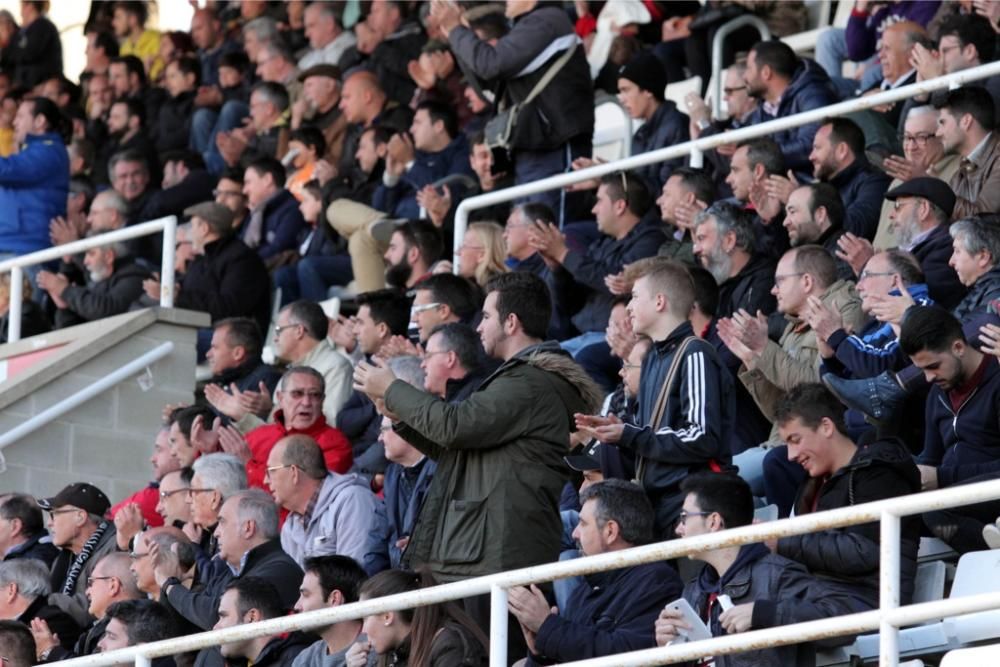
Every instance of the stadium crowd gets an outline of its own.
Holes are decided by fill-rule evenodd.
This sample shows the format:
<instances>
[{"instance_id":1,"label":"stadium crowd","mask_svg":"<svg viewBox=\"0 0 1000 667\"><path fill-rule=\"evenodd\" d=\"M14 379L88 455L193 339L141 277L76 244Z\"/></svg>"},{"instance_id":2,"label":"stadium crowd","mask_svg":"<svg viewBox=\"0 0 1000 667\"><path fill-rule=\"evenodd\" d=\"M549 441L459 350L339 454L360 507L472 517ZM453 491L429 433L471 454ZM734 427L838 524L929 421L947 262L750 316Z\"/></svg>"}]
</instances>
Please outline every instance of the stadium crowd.
<instances>
[{"instance_id":1,"label":"stadium crowd","mask_svg":"<svg viewBox=\"0 0 1000 667\"><path fill-rule=\"evenodd\" d=\"M86 67L78 83L63 77L61 43L45 2L22 1L20 18L0 11L0 256L16 256L167 215L183 217L176 245L177 306L211 315L197 345L211 376L186 405L165 406L150 458L152 482L116 504L94 485L79 481L44 499L8 490L0 497L0 655L5 667L22 667L389 595L516 568L748 525L759 506L799 515L998 477L1000 467L1000 180L999 77L709 150L701 169L676 160L473 211L455 266L449 261L456 207L464 198L592 165L595 91L608 90L636 122L633 155L994 61L1000 2L855 2L846 28L823 32L813 60L741 30L727 42L724 94L730 118L715 120L698 92L679 105L663 97L666 85L698 73L707 89L711 36L727 19L754 12L780 37L805 28L801 2L403 2L202 2L185 33L153 30L143 1L94 2L86 26ZM692 554L689 563L655 563L509 591L509 656L528 665L552 664L664 645L691 630L675 601L683 597L716 636L878 608L879 533L871 524ZM155 659L157 666L486 665L488 595ZM157 305L162 240L149 236L72 255L26 275L21 330L25 336ZM901 598L912 598L920 536L937 536L959 553L1000 546L1000 501L903 519ZM802 644L705 659L698 665L814 665L817 644ZM12 285L0 275L0 334L6 339ZM328 319L320 302L339 296L343 314ZM843 77L844 61L858 62L855 78Z\"/></svg>"}]
</instances>

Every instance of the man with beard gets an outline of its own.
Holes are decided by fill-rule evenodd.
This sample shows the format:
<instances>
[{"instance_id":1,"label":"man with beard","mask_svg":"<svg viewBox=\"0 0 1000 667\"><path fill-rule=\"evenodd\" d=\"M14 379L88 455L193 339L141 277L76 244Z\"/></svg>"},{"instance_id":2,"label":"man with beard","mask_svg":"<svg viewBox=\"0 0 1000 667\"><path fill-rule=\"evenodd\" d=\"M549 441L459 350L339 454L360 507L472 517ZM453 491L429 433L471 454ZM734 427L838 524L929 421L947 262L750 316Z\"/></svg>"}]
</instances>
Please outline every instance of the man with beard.
<instances>
[{"instance_id":1,"label":"man with beard","mask_svg":"<svg viewBox=\"0 0 1000 667\"><path fill-rule=\"evenodd\" d=\"M339 108L340 94L340 69L330 64L317 64L303 72L298 78L303 84L302 96L291 108L291 127L296 130L301 126L315 127L322 132L326 143L326 150L322 158L333 164L337 164L341 158L348 121Z\"/></svg>"},{"instance_id":2,"label":"man with beard","mask_svg":"<svg viewBox=\"0 0 1000 667\"><path fill-rule=\"evenodd\" d=\"M964 87L949 92L947 96L939 106L940 112L936 135L941 138L946 155L960 155L960 167L952 177L950 184L957 198L953 220L979 213L992 213L1000 211L1000 133L995 132L995 107L992 97L984 88Z\"/></svg>"},{"instance_id":3,"label":"man with beard","mask_svg":"<svg viewBox=\"0 0 1000 667\"><path fill-rule=\"evenodd\" d=\"M790 194L786 207L783 224L788 233L790 245L794 247L811 244L821 245L834 257L839 248L838 241L844 234L843 223L845 212L844 207L837 190L827 183L814 183L800 186ZM853 269L847 262L838 258L836 262L838 279L853 280L855 276Z\"/></svg>"},{"instance_id":4,"label":"man with beard","mask_svg":"<svg viewBox=\"0 0 1000 667\"><path fill-rule=\"evenodd\" d=\"M433 264L440 259L443 249L439 231L429 222L422 220L410 220L394 229L388 248L383 257L386 263L385 276L387 286L397 288L411 288L422 280L430 275Z\"/></svg>"},{"instance_id":5,"label":"man with beard","mask_svg":"<svg viewBox=\"0 0 1000 667\"><path fill-rule=\"evenodd\" d=\"M112 156L123 151L135 151L144 157L148 164L156 164L156 152L152 143L146 134L145 121L145 107L140 101L130 98L124 98L115 101L110 107L106 122L107 136L94 136L95 143L98 148L93 171L97 184L109 184L112 177L109 163Z\"/></svg>"}]
</instances>

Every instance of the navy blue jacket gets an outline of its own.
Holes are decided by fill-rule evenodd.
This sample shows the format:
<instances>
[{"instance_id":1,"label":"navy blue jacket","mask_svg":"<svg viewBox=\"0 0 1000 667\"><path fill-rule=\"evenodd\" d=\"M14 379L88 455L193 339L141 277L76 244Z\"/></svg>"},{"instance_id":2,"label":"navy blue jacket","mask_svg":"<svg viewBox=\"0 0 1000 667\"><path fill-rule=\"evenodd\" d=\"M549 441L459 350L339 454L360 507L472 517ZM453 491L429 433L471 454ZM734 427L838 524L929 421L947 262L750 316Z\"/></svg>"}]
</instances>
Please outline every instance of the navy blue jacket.
<instances>
[{"instance_id":1,"label":"navy blue jacket","mask_svg":"<svg viewBox=\"0 0 1000 667\"><path fill-rule=\"evenodd\" d=\"M59 553L59 549L52 544L50 534L46 531L43 532L12 548L0 560L4 561L25 558L29 558L36 559L44 563L47 567L51 567L53 562Z\"/></svg>"},{"instance_id":2,"label":"navy blue jacket","mask_svg":"<svg viewBox=\"0 0 1000 667\"><path fill-rule=\"evenodd\" d=\"M459 133L445 148L433 154L416 149L413 166L403 174L395 186L389 188L382 183L377 187L373 196L372 207L392 217L415 219L420 218L420 206L417 202L416 195L422 188L450 175L465 174L476 179L469 162L469 144L464 134ZM448 187L454 202L459 202L464 190L455 183Z\"/></svg>"},{"instance_id":3,"label":"navy blue jacket","mask_svg":"<svg viewBox=\"0 0 1000 667\"><path fill-rule=\"evenodd\" d=\"M981 381L957 411L953 410L948 396L937 386L932 387L927 398L925 414L925 447L918 458L918 463L937 467L939 486L946 487L976 476L1000 471L1000 380L1000 367L991 357L985 356L986 369Z\"/></svg>"},{"instance_id":4,"label":"navy blue jacket","mask_svg":"<svg viewBox=\"0 0 1000 667\"><path fill-rule=\"evenodd\" d=\"M920 264L931 298L937 303L949 310L954 309L966 294L968 289L959 281L956 271L948 264L954 248L947 224L941 224L934 228L928 237L912 248L912 253Z\"/></svg>"},{"instance_id":5,"label":"navy blue jacket","mask_svg":"<svg viewBox=\"0 0 1000 667\"><path fill-rule=\"evenodd\" d=\"M831 179L830 184L837 188L845 207L844 230L869 240L873 240L877 230L883 201L892 179L886 174L873 168L862 156Z\"/></svg>"},{"instance_id":6,"label":"navy blue jacket","mask_svg":"<svg viewBox=\"0 0 1000 667\"><path fill-rule=\"evenodd\" d=\"M656 509L658 537L663 538L670 529L683 501L683 495L679 488L681 481L693 472L708 470L712 461L724 466L730 464L731 456L728 438L732 432L735 403L732 377L709 342L699 339L690 344L680 365L674 385L669 388L666 409L659 424L651 424L660 391L679 345L687 338L694 335L690 323L685 321L662 341L656 341L643 361L636 424L625 424L618 446L636 452L637 475Z\"/></svg>"},{"instance_id":7,"label":"navy blue jacket","mask_svg":"<svg viewBox=\"0 0 1000 667\"><path fill-rule=\"evenodd\" d=\"M283 189L264 204L262 237L260 245L255 249L262 259L266 259L286 250L297 250L300 236L306 226L304 219L299 209L299 203L288 190Z\"/></svg>"},{"instance_id":8,"label":"navy blue jacket","mask_svg":"<svg viewBox=\"0 0 1000 667\"><path fill-rule=\"evenodd\" d=\"M557 615L550 615L539 628L536 639L537 655L529 656L527 665L563 663L655 647L653 627L662 607L680 596L683 585L676 571L664 562L655 562L637 566L585 575L585 583L575 588L566 605Z\"/></svg>"},{"instance_id":9,"label":"navy blue jacket","mask_svg":"<svg viewBox=\"0 0 1000 667\"><path fill-rule=\"evenodd\" d=\"M585 305L570 319L580 332L604 331L607 326L614 298L604 282L606 276L621 272L626 265L642 258L656 256L658 249L666 239L662 223L648 216L642 220L620 241L610 236L604 235L590 245L585 254L570 249L561 267L552 273L554 290L557 301L563 304L572 302L573 294L585 287L587 294Z\"/></svg>"},{"instance_id":10,"label":"navy blue jacket","mask_svg":"<svg viewBox=\"0 0 1000 667\"><path fill-rule=\"evenodd\" d=\"M824 107L839 101L826 72L812 60L802 59L780 101L777 114L773 116L767 113L761 104L750 114L744 124L749 126L815 109ZM808 158L812 150L813 139L820 126L818 122L776 132L770 136L781 146L788 168L805 175L812 176L813 167Z\"/></svg>"},{"instance_id":11,"label":"navy blue jacket","mask_svg":"<svg viewBox=\"0 0 1000 667\"><path fill-rule=\"evenodd\" d=\"M993 301L1000 299L1000 266L996 266L980 277L970 288L967 294L953 311L953 315L963 323L969 319L990 312Z\"/></svg>"},{"instance_id":12,"label":"navy blue jacket","mask_svg":"<svg viewBox=\"0 0 1000 667\"><path fill-rule=\"evenodd\" d=\"M390 463L386 466L383 491L384 499L378 503L376 517L369 535L368 546L363 565L370 576L383 570L401 567L402 550L395 544L402 538L410 536L416 523L425 497L437 467L435 462L425 457L421 462L408 469L396 463Z\"/></svg>"},{"instance_id":13,"label":"navy blue jacket","mask_svg":"<svg viewBox=\"0 0 1000 667\"><path fill-rule=\"evenodd\" d=\"M60 136L54 132L40 135L28 135L21 151L6 158L0 158L0 220L0 253L25 254L50 247L49 226L52 218L66 215L66 203L69 187L69 164L67 150Z\"/></svg>"},{"instance_id":14,"label":"navy blue jacket","mask_svg":"<svg viewBox=\"0 0 1000 667\"><path fill-rule=\"evenodd\" d=\"M631 154L636 155L689 141L689 117L678 110L674 102L666 100L659 106L650 119L646 121L633 135ZM674 169L684 166L686 160L684 157L639 168L635 171L642 177L649 191L654 197L658 195Z\"/></svg>"}]
</instances>

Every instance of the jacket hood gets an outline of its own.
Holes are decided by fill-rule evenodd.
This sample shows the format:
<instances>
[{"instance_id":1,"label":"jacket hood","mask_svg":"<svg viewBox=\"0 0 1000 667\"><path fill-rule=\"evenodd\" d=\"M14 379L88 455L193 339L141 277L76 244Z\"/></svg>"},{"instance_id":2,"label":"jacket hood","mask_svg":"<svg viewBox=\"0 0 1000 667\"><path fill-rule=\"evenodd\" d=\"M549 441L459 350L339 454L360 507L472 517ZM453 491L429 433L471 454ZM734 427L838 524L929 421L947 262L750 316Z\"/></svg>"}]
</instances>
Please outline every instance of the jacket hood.
<instances>
[{"instance_id":1,"label":"jacket hood","mask_svg":"<svg viewBox=\"0 0 1000 667\"><path fill-rule=\"evenodd\" d=\"M599 410L604 400L604 393L600 388L580 366L574 361L570 355L561 349L557 343L551 341L532 347L529 351L523 351L518 356L526 352L528 354L522 357L525 363L560 376L576 390L586 405L588 410L593 414Z\"/></svg>"},{"instance_id":2,"label":"jacket hood","mask_svg":"<svg viewBox=\"0 0 1000 667\"><path fill-rule=\"evenodd\" d=\"M770 550L765 545L758 543L741 545L737 557L721 578L713 567L707 565L702 569L698 578L697 585L706 593L720 593L724 587L734 575L758 560L770 554Z\"/></svg>"},{"instance_id":3,"label":"jacket hood","mask_svg":"<svg viewBox=\"0 0 1000 667\"><path fill-rule=\"evenodd\" d=\"M362 477L355 473L341 474L330 472L324 481L320 491L320 494L312 514L312 518L319 518L328 506L332 504L340 492L349 487L354 486L358 486L368 490L370 489L369 485Z\"/></svg>"},{"instance_id":4,"label":"jacket hood","mask_svg":"<svg viewBox=\"0 0 1000 667\"><path fill-rule=\"evenodd\" d=\"M787 100L791 100L804 89L810 86L825 86L829 87L831 83L829 75L817 63L810 59L804 58L800 58L800 62L796 70L788 87L782 97L782 107Z\"/></svg>"},{"instance_id":5,"label":"jacket hood","mask_svg":"<svg viewBox=\"0 0 1000 667\"><path fill-rule=\"evenodd\" d=\"M898 438L885 438L868 444L858 449L851 461L837 473L853 477L854 472L863 468L879 465L892 468L907 481L914 493L921 489L921 483L919 471L913 463L913 456L904 443ZM851 499L850 504L854 505L853 496L853 479L849 479L849 492Z\"/></svg>"}]
</instances>

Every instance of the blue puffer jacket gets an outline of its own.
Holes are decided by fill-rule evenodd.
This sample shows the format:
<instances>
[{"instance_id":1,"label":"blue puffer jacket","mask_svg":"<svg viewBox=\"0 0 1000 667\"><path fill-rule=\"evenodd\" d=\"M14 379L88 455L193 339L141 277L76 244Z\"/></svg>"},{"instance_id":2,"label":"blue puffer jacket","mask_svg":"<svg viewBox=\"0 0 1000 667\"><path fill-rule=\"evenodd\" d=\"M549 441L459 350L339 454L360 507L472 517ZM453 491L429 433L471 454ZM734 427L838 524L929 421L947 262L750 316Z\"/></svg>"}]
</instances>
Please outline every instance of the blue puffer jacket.
<instances>
[{"instance_id":1,"label":"blue puffer jacket","mask_svg":"<svg viewBox=\"0 0 1000 667\"><path fill-rule=\"evenodd\" d=\"M419 150L415 151L414 163L409 170L405 172L395 186L391 187L380 184L375 191L372 204L374 208L394 218L403 218L416 219L420 217L420 207L415 196L420 189L449 175L462 174L475 178L469 162L469 144L464 134L459 134L441 151L430 153ZM453 201L456 205L464 194L464 188L457 184L453 184L448 187Z\"/></svg>"},{"instance_id":2,"label":"blue puffer jacket","mask_svg":"<svg viewBox=\"0 0 1000 667\"><path fill-rule=\"evenodd\" d=\"M802 59L780 101L777 115L773 116L765 112L762 104L745 120L745 125L754 125L778 118L782 118L810 110L824 107L839 101L828 76L823 69L811 60ZM776 132L770 136L781 146L788 168L810 177L813 170L808 158L812 148L813 139L821 124L813 123Z\"/></svg>"},{"instance_id":3,"label":"blue puffer jacket","mask_svg":"<svg viewBox=\"0 0 1000 667\"><path fill-rule=\"evenodd\" d=\"M66 215L66 203L69 186L69 170L68 153L59 135L54 132L40 135L28 135L22 151L7 158L0 158L0 253L23 254L50 247L49 225L52 218Z\"/></svg>"}]
</instances>

